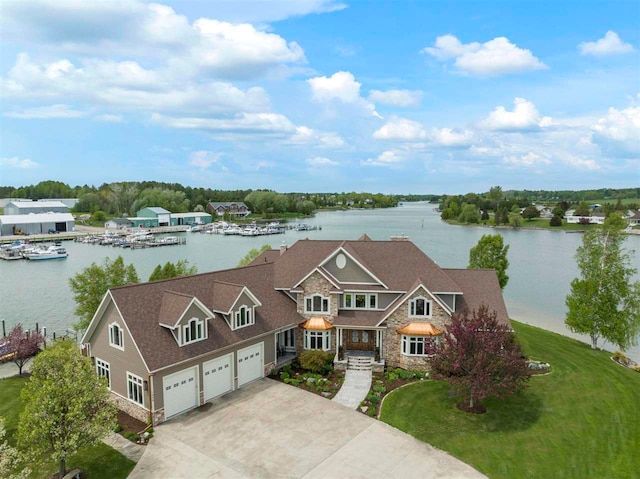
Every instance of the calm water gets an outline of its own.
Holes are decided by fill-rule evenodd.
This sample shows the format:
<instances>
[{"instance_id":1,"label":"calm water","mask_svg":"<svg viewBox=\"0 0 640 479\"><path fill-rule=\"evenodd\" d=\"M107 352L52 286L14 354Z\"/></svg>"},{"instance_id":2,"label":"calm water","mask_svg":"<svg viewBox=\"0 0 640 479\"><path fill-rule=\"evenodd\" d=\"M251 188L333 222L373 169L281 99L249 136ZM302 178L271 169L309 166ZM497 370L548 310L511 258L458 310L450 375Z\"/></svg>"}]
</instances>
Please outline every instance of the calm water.
<instances>
[{"instance_id":1,"label":"calm water","mask_svg":"<svg viewBox=\"0 0 640 479\"><path fill-rule=\"evenodd\" d=\"M94 262L101 263L106 256L114 258L121 254L127 263L134 263L141 279L147 279L157 264L186 258L202 272L234 267L249 249L268 243L276 249L283 241L290 245L299 239L356 239L365 233L375 240L389 239L390 235L405 234L442 267L467 267L469 249L475 245L482 235L496 232L502 235L509 246L509 281L504 293L510 316L515 319L574 337L564 326L565 300L571 280L578 274L573 257L583 235L541 230L493 230L475 227L452 226L442 222L429 204L416 203L390 209L318 213L315 218L303 221L323 227L321 231L296 232L289 231L283 235L263 237L241 237L185 233L188 245L134 250L65 242L69 255L68 260L39 262L19 261L0 261L0 319L5 319L9 327L18 322L31 329L38 322L50 331L63 331L74 322L73 311L75 307L67 279ZM626 248L640 250L640 236L627 239ZM640 362L640 346L627 353Z\"/></svg>"}]
</instances>

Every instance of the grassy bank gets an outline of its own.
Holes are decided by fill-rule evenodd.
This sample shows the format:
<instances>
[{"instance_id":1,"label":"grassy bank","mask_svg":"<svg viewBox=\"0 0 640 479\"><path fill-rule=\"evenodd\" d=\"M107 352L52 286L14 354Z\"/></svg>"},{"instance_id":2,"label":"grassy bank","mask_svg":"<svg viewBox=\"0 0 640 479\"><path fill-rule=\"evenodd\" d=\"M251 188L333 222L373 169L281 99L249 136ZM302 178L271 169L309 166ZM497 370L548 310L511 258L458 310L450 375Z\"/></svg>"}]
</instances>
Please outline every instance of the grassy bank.
<instances>
[{"instance_id":1,"label":"grassy bank","mask_svg":"<svg viewBox=\"0 0 640 479\"><path fill-rule=\"evenodd\" d=\"M639 477L640 463L640 374L611 362L609 353L591 350L589 346L572 339L513 321L525 353L532 358L548 362L552 365L552 374L531 378L529 386L525 391L506 400L489 400L485 402L488 412L483 415L473 415L461 412L454 406L460 399L450 396L446 383L439 381L427 381L408 386L391 394L384 403L381 415L382 420L424 441L448 452L493 478L564 478L587 479Z\"/></svg>"},{"instance_id":2,"label":"grassy bank","mask_svg":"<svg viewBox=\"0 0 640 479\"><path fill-rule=\"evenodd\" d=\"M67 461L67 469L78 468L85 470L91 479L125 479L136 464L106 444L101 444L97 446L82 448L78 453ZM21 409L20 392L28 379L22 378L0 379L0 416L5 416L8 441L15 446L15 434ZM39 468L30 466L33 471L30 477L36 479L47 477L51 474L58 471L58 464L51 461Z\"/></svg>"},{"instance_id":3,"label":"grassy bank","mask_svg":"<svg viewBox=\"0 0 640 479\"><path fill-rule=\"evenodd\" d=\"M558 231L587 231L596 225L589 224L585 225L579 224L568 224L563 219L563 224L560 226L550 226L549 219L535 218L537 219L529 220L522 219L520 227L514 227L507 225L502 225L497 227L488 222L482 222L478 224L462 223L456 220L445 220L448 224L466 226L477 226L489 228L505 229L544 229Z\"/></svg>"}]
</instances>

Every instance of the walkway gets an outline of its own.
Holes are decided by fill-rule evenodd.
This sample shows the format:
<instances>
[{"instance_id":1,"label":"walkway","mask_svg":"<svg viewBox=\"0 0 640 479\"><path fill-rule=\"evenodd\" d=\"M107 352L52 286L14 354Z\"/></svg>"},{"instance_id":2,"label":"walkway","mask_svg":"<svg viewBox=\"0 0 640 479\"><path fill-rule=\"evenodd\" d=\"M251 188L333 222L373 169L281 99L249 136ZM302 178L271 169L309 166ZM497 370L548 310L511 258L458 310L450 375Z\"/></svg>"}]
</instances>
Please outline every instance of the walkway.
<instances>
[{"instance_id":1,"label":"walkway","mask_svg":"<svg viewBox=\"0 0 640 479\"><path fill-rule=\"evenodd\" d=\"M368 394L371 387L372 377L371 360L367 357L349 357L348 368L346 372L344 383L341 388L332 400L351 409L357 409L360 404Z\"/></svg>"}]
</instances>

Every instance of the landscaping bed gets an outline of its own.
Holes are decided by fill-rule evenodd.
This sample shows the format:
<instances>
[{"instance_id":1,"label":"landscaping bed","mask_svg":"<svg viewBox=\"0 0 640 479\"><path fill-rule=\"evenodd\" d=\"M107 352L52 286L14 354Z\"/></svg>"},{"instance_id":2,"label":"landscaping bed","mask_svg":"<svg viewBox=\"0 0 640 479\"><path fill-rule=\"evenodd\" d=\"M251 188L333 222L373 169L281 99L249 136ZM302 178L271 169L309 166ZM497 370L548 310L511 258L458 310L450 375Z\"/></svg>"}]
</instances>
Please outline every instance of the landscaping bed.
<instances>
[{"instance_id":1,"label":"landscaping bed","mask_svg":"<svg viewBox=\"0 0 640 479\"><path fill-rule=\"evenodd\" d=\"M421 381L428 377L428 374L419 371L407 370L398 368L380 373L375 373L372 377L372 385L370 390L366 397L359 406L359 411L371 417L378 417L384 397L392 391L412 382Z\"/></svg>"},{"instance_id":2,"label":"landscaping bed","mask_svg":"<svg viewBox=\"0 0 640 479\"><path fill-rule=\"evenodd\" d=\"M302 369L299 364L295 363L274 371L270 376L271 378L279 381L305 390L329 399L333 398L344 382L344 372L341 371L331 370L323 374L319 373L315 373Z\"/></svg>"},{"instance_id":3,"label":"landscaping bed","mask_svg":"<svg viewBox=\"0 0 640 479\"><path fill-rule=\"evenodd\" d=\"M146 432L150 433L146 435L142 432L147 428L147 424L129 415L122 410L118 410L117 415L117 424L115 432L121 435L127 439L137 444L146 445L148 441L152 436L153 432L151 427Z\"/></svg>"}]
</instances>

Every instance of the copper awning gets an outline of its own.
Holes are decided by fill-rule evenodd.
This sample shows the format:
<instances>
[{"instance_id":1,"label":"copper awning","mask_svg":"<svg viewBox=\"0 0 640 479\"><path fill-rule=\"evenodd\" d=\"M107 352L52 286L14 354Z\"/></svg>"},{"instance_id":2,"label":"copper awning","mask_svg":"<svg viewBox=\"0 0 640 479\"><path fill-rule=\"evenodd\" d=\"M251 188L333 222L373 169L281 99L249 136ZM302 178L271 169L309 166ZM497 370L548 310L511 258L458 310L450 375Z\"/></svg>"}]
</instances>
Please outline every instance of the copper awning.
<instances>
[{"instance_id":1,"label":"copper awning","mask_svg":"<svg viewBox=\"0 0 640 479\"><path fill-rule=\"evenodd\" d=\"M438 329L430 323L411 323L396 331L398 334L402 334L416 336L435 336L439 335L443 333L443 331Z\"/></svg>"},{"instance_id":2,"label":"copper awning","mask_svg":"<svg viewBox=\"0 0 640 479\"><path fill-rule=\"evenodd\" d=\"M301 326L303 329L315 331L323 331L328 330L333 328L333 326L330 322L325 319L321 317L312 317L302 324Z\"/></svg>"}]
</instances>

